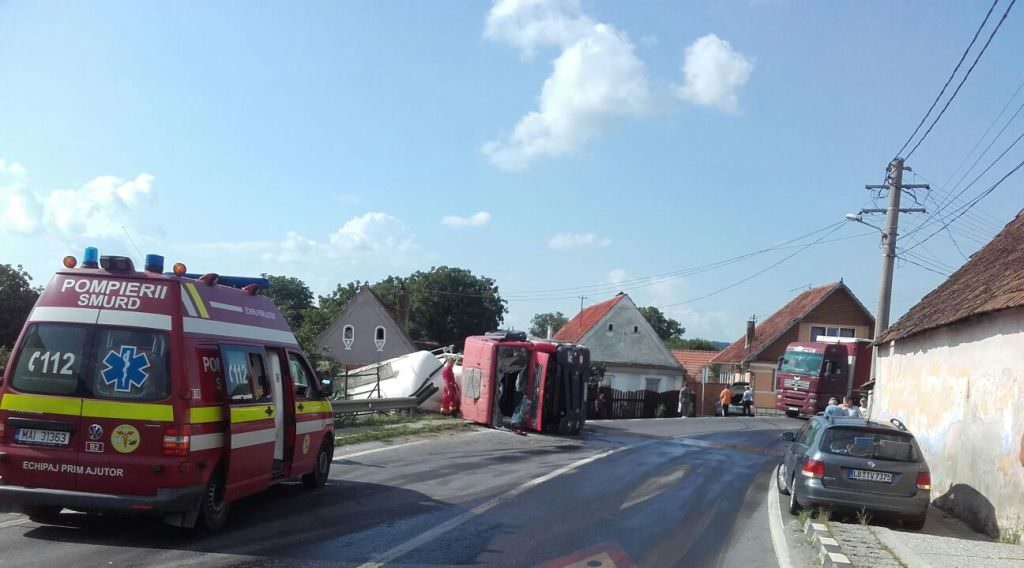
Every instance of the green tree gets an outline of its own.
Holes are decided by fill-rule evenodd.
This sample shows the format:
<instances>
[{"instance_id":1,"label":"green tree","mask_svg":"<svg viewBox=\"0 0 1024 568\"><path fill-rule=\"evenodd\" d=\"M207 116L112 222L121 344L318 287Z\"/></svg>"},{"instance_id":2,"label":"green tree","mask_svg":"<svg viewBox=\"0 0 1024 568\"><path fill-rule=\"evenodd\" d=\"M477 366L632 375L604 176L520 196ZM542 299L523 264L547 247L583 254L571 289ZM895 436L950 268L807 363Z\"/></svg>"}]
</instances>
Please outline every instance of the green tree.
<instances>
[{"instance_id":1,"label":"green tree","mask_svg":"<svg viewBox=\"0 0 1024 568\"><path fill-rule=\"evenodd\" d=\"M19 265L15 267L8 264L0 264L0 346L12 347L16 340L41 290L31 287L31 276Z\"/></svg>"},{"instance_id":2,"label":"green tree","mask_svg":"<svg viewBox=\"0 0 1024 568\"><path fill-rule=\"evenodd\" d=\"M425 272L418 271L405 280L411 298L410 321L410 336L415 340L428 340L444 345L453 344L460 348L467 336L481 334L498 328L504 320L507 309L505 300L501 299L498 288L493 279L475 275L469 270L454 267L440 266Z\"/></svg>"},{"instance_id":3,"label":"green tree","mask_svg":"<svg viewBox=\"0 0 1024 568\"><path fill-rule=\"evenodd\" d=\"M555 333L568 322L568 318L560 311L552 312L536 314L531 320L530 335L537 337L546 337L548 327Z\"/></svg>"},{"instance_id":4,"label":"green tree","mask_svg":"<svg viewBox=\"0 0 1024 568\"><path fill-rule=\"evenodd\" d=\"M681 338L674 338L665 341L666 345L672 349L700 350L703 351L720 351L721 349L712 341L702 338L683 339Z\"/></svg>"},{"instance_id":5,"label":"green tree","mask_svg":"<svg viewBox=\"0 0 1024 568\"><path fill-rule=\"evenodd\" d=\"M270 286L267 292L268 297L274 302L292 329L296 330L300 329L307 311L313 307L313 294L309 287L301 280L295 277L287 276L269 275L263 274L270 282Z\"/></svg>"},{"instance_id":6,"label":"green tree","mask_svg":"<svg viewBox=\"0 0 1024 568\"><path fill-rule=\"evenodd\" d=\"M674 319L666 317L662 311L656 307L652 306L638 308L639 310L661 339L666 342L670 340L681 338L685 331L685 329L680 322Z\"/></svg>"}]
</instances>

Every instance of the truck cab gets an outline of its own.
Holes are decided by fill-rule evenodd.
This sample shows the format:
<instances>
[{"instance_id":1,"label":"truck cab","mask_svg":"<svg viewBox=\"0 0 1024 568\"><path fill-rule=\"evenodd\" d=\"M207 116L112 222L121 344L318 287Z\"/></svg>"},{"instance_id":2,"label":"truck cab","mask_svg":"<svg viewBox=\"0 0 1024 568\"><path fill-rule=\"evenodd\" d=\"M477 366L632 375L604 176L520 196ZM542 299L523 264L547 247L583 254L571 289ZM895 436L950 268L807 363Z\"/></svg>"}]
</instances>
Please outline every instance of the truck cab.
<instances>
[{"instance_id":1,"label":"truck cab","mask_svg":"<svg viewBox=\"0 0 1024 568\"><path fill-rule=\"evenodd\" d=\"M824 410L830 397L840 398L850 396L867 382L871 364L871 340L852 338L821 337L812 342L796 342L789 344L779 362L776 380L776 408L791 416L812 416Z\"/></svg>"},{"instance_id":2,"label":"truck cab","mask_svg":"<svg viewBox=\"0 0 1024 568\"><path fill-rule=\"evenodd\" d=\"M529 339L522 332L493 332L486 335L468 337L465 342L462 377L461 410L464 418L487 426L567 434L579 434L585 422L585 386L590 374L590 357L588 348L576 345Z\"/></svg>"}]
</instances>

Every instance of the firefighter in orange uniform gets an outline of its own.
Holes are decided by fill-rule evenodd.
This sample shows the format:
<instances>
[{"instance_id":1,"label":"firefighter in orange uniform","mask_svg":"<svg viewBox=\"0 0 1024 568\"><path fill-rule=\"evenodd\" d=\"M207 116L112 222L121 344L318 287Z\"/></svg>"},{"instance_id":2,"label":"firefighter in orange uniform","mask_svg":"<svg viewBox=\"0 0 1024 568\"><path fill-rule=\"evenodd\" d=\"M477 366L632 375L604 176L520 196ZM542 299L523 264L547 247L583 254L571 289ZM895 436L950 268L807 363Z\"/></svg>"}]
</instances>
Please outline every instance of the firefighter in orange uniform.
<instances>
[{"instance_id":1,"label":"firefighter in orange uniform","mask_svg":"<svg viewBox=\"0 0 1024 568\"><path fill-rule=\"evenodd\" d=\"M460 393L455 378L453 368L455 361L455 357L449 357L445 363L442 372L443 389L442 394L441 414L446 415L457 415L459 411L460 401Z\"/></svg>"}]
</instances>

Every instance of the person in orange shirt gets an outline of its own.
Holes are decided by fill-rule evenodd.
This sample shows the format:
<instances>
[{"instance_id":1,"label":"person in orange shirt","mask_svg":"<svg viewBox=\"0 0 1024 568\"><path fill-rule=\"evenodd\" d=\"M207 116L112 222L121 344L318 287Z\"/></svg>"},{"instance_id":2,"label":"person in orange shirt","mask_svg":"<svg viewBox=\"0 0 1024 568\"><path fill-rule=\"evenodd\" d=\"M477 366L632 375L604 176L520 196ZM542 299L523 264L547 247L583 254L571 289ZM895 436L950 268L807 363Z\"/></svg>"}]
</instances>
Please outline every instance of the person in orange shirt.
<instances>
[{"instance_id":1,"label":"person in orange shirt","mask_svg":"<svg viewBox=\"0 0 1024 568\"><path fill-rule=\"evenodd\" d=\"M726 418L729 414L729 406L732 400L733 394L729 387L725 386L720 394L720 403L722 411L722 416Z\"/></svg>"}]
</instances>

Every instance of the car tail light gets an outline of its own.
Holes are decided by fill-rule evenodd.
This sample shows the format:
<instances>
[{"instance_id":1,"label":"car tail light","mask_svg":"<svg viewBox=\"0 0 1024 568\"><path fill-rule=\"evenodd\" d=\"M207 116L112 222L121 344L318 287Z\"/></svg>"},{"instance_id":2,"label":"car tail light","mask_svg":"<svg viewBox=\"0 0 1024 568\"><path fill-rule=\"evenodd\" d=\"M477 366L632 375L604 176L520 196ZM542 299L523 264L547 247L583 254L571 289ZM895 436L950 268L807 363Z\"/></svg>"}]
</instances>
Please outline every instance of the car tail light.
<instances>
[{"instance_id":1,"label":"car tail light","mask_svg":"<svg viewBox=\"0 0 1024 568\"><path fill-rule=\"evenodd\" d=\"M824 477L825 471L825 464L819 460L807 459L803 464L801 472L803 476L811 478L820 478Z\"/></svg>"},{"instance_id":2,"label":"car tail light","mask_svg":"<svg viewBox=\"0 0 1024 568\"><path fill-rule=\"evenodd\" d=\"M188 456L190 450L191 428L188 424L181 426L172 426L165 429L163 440L163 455L168 456Z\"/></svg>"},{"instance_id":3,"label":"car tail light","mask_svg":"<svg viewBox=\"0 0 1024 568\"><path fill-rule=\"evenodd\" d=\"M916 479L916 485L918 489L922 490L931 491L931 479L930 472L918 472Z\"/></svg>"}]
</instances>

